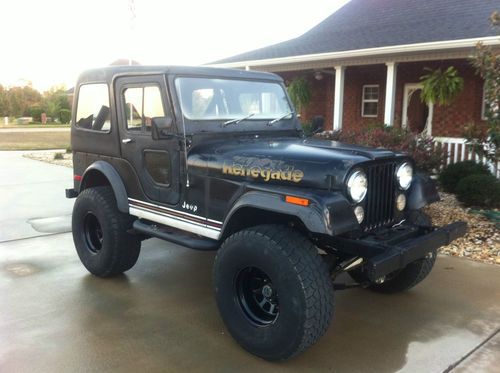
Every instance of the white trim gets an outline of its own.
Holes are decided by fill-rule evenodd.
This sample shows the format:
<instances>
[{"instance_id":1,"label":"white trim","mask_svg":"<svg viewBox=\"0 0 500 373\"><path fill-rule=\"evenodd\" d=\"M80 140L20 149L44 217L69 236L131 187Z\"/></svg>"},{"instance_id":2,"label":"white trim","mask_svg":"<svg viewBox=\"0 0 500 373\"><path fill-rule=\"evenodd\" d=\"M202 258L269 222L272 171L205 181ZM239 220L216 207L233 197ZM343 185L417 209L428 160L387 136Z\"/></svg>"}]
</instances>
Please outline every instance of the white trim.
<instances>
[{"instance_id":1,"label":"white trim","mask_svg":"<svg viewBox=\"0 0 500 373\"><path fill-rule=\"evenodd\" d=\"M393 62L386 62L387 69L386 86L385 98L384 119L384 124L392 127L394 124L395 100L396 94L397 64L398 63Z\"/></svg>"},{"instance_id":2,"label":"white trim","mask_svg":"<svg viewBox=\"0 0 500 373\"><path fill-rule=\"evenodd\" d=\"M335 66L335 78L334 97L333 120L333 130L342 130L343 108L344 88L345 66Z\"/></svg>"},{"instance_id":3,"label":"white trim","mask_svg":"<svg viewBox=\"0 0 500 373\"><path fill-rule=\"evenodd\" d=\"M407 108L408 110L409 99L413 94L415 92L420 89L424 86L420 83L406 83L404 86L403 100L402 115L402 129L406 129L408 125ZM414 91L410 93L410 90Z\"/></svg>"},{"instance_id":4,"label":"white trim","mask_svg":"<svg viewBox=\"0 0 500 373\"><path fill-rule=\"evenodd\" d=\"M363 117L370 118L374 118L378 117L379 108L380 94L380 85L378 84L367 84L362 86L362 97L361 116ZM365 99L365 88L371 88L373 87L377 87L378 91L378 95L377 99ZM364 111L364 104L367 103L375 103L373 102L377 103L377 113L375 114L365 114Z\"/></svg>"},{"instance_id":5,"label":"white trim","mask_svg":"<svg viewBox=\"0 0 500 373\"><path fill-rule=\"evenodd\" d=\"M490 36L487 37L431 42L410 44L372 48L361 49L348 51L334 52L294 56L266 59L232 62L216 64L212 64L209 66L220 67L234 67L257 66L286 64L308 62L335 59L340 59L351 58L389 54L399 54L413 52L423 52L431 50L440 50L464 48L473 48L479 41L484 45L500 45L500 36Z\"/></svg>"},{"instance_id":6,"label":"white trim","mask_svg":"<svg viewBox=\"0 0 500 373\"><path fill-rule=\"evenodd\" d=\"M187 231L213 239L218 240L220 236L220 231L215 228L204 227L196 224L183 221L172 218L167 216L130 206L130 214L134 216L152 221L161 224L173 227Z\"/></svg>"},{"instance_id":7,"label":"white trim","mask_svg":"<svg viewBox=\"0 0 500 373\"><path fill-rule=\"evenodd\" d=\"M180 210L174 209L159 205L131 198L128 198L129 201L135 202L151 206L160 209L192 217L199 219L203 219L208 220L212 222L221 224L224 222L208 219L202 216L191 214Z\"/></svg>"},{"instance_id":8,"label":"white trim","mask_svg":"<svg viewBox=\"0 0 500 373\"><path fill-rule=\"evenodd\" d=\"M402 128L405 129L408 127L408 113L407 111L410 97L414 94L417 90L422 89L423 85L420 83L406 83L404 86L403 98L402 117ZM434 104L432 103L428 103L428 115L426 120L426 124L424 130L428 136L432 136L432 120L433 116ZM409 91L413 90L413 92Z\"/></svg>"}]
</instances>

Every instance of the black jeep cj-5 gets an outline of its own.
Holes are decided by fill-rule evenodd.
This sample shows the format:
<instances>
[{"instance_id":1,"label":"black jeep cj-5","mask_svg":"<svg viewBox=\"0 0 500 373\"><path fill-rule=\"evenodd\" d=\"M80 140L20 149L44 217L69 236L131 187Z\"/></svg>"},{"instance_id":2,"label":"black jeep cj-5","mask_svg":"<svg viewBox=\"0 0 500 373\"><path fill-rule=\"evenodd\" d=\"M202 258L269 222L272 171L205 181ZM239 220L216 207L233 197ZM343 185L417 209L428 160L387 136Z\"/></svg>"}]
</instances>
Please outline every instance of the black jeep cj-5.
<instances>
[{"instance_id":1,"label":"black jeep cj-5","mask_svg":"<svg viewBox=\"0 0 500 373\"><path fill-rule=\"evenodd\" d=\"M432 180L415 172L413 160L404 154L317 139L305 138L280 77L266 73L220 69L158 66L154 67L115 67L87 71L80 76L76 89L71 132L74 168L74 188L66 191L67 197L76 197L72 221L74 243L83 265L92 273L101 277L110 277L131 269L138 259L142 239L156 237L197 250L217 250L213 272L216 298L220 313L232 336L249 352L268 360L286 359L299 353L317 341L327 330L333 313L335 289L359 285L381 292L400 292L415 286L429 274L436 259L436 249L465 234L466 223L458 222L439 228L434 227L420 208L439 199ZM333 279L347 271L354 280L354 284L334 284Z\"/></svg>"}]
</instances>

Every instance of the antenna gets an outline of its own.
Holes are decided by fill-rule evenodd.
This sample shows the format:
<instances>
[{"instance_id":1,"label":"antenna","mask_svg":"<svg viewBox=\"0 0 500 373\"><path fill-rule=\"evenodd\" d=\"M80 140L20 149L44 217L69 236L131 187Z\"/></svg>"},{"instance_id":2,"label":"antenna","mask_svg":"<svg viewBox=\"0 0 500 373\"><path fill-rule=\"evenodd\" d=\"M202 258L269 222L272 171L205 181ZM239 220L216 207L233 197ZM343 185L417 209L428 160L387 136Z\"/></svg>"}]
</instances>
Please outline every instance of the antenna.
<instances>
[{"instance_id":1,"label":"antenna","mask_svg":"<svg viewBox=\"0 0 500 373\"><path fill-rule=\"evenodd\" d=\"M129 24L130 28L130 44L133 45L133 40L135 25L136 15L135 8L135 4L134 0L128 0L128 7L130 14ZM129 66L131 66L133 61L132 56L132 50L130 50L129 55Z\"/></svg>"}]
</instances>

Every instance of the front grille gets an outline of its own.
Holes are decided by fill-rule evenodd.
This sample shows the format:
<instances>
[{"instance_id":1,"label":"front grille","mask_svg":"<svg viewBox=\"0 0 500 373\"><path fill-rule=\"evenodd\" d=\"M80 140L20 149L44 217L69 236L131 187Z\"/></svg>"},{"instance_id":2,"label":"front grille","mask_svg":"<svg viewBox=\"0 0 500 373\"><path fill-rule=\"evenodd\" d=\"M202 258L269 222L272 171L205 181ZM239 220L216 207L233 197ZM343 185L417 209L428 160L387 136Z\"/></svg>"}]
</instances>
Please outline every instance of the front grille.
<instances>
[{"instance_id":1,"label":"front grille","mask_svg":"<svg viewBox=\"0 0 500 373\"><path fill-rule=\"evenodd\" d=\"M394 220L396 182L395 178L396 162L369 165L366 169L368 184L367 198L366 202L364 226L365 230L370 230L390 223Z\"/></svg>"}]
</instances>

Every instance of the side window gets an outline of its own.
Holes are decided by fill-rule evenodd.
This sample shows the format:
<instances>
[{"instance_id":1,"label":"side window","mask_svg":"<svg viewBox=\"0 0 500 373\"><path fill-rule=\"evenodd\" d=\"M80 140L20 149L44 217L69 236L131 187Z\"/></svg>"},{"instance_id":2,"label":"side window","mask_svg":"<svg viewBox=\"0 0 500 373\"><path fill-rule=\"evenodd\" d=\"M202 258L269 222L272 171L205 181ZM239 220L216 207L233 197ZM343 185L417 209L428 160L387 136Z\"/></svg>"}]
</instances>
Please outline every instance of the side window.
<instances>
[{"instance_id":1,"label":"side window","mask_svg":"<svg viewBox=\"0 0 500 373\"><path fill-rule=\"evenodd\" d=\"M109 132L110 128L110 112L109 93L107 84L98 83L100 84L86 84L80 86L78 96L76 122L76 127L97 131L105 132Z\"/></svg>"},{"instance_id":2,"label":"side window","mask_svg":"<svg viewBox=\"0 0 500 373\"><path fill-rule=\"evenodd\" d=\"M170 183L170 158L168 152L163 151L149 150L144 150L144 161L146 170L154 181L156 183L168 186Z\"/></svg>"},{"instance_id":3,"label":"side window","mask_svg":"<svg viewBox=\"0 0 500 373\"><path fill-rule=\"evenodd\" d=\"M142 132L151 131L151 122L152 118L165 116L162 101L160 89L158 86L147 86L145 87L136 87L126 88L123 93L123 98L124 98L127 129L131 131L138 131Z\"/></svg>"}]
</instances>

